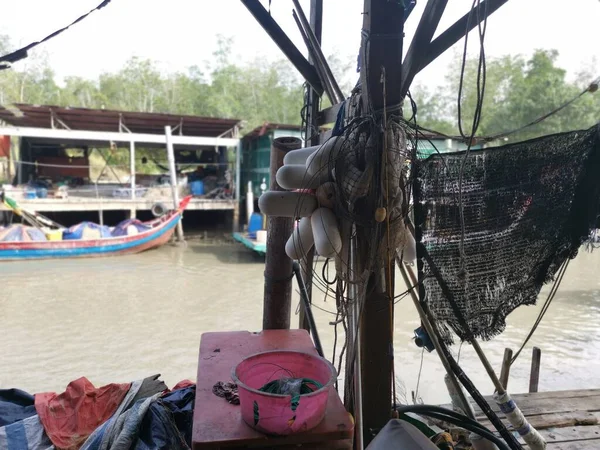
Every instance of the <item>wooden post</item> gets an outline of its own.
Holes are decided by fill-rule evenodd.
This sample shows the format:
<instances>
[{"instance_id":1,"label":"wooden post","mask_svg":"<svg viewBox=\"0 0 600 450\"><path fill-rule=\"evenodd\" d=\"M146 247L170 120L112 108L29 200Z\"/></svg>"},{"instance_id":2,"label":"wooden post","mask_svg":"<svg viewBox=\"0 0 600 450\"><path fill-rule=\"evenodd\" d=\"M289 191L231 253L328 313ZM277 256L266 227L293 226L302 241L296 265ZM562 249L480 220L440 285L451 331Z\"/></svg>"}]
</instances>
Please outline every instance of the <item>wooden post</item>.
<instances>
[{"instance_id":1,"label":"wooden post","mask_svg":"<svg viewBox=\"0 0 600 450\"><path fill-rule=\"evenodd\" d=\"M500 377L500 382L506 391L508 383L511 364L513 355L513 351L509 348L505 348L504 356L503 358Z\"/></svg>"},{"instance_id":2,"label":"wooden post","mask_svg":"<svg viewBox=\"0 0 600 450\"><path fill-rule=\"evenodd\" d=\"M538 347L534 347L532 354L532 361L530 377L529 390L530 393L534 393L538 392L539 382L540 369L541 357L541 351Z\"/></svg>"},{"instance_id":3,"label":"wooden post","mask_svg":"<svg viewBox=\"0 0 600 450\"><path fill-rule=\"evenodd\" d=\"M293 274L292 261L285 252L285 245L293 230L293 218L281 217L267 217L267 243L265 267L265 281L263 315L263 329L290 329L292 278ZM276 180L276 172L283 164L283 158L287 152L301 148L302 142L299 138L289 137L276 138L272 143L270 162L270 191L282 191Z\"/></svg>"},{"instance_id":4,"label":"wooden post","mask_svg":"<svg viewBox=\"0 0 600 450\"><path fill-rule=\"evenodd\" d=\"M377 271L371 275L366 291L372 293L367 296L360 320L360 334L361 346L364 350L361 357L362 390L363 400L363 435L364 445L368 446L371 441L380 430L390 420L392 411L392 381L393 350L391 340L392 332L391 309L387 307L389 300L385 285L385 271Z\"/></svg>"},{"instance_id":5,"label":"wooden post","mask_svg":"<svg viewBox=\"0 0 600 450\"><path fill-rule=\"evenodd\" d=\"M135 203L136 197L136 189L135 154L135 144L132 140L130 143L130 179L131 193L130 195L132 202L130 213L130 218L136 218L136 207Z\"/></svg>"},{"instance_id":6,"label":"wooden post","mask_svg":"<svg viewBox=\"0 0 600 450\"><path fill-rule=\"evenodd\" d=\"M171 188L172 192L173 203L175 210L179 205L179 201L177 177L175 166L175 162L174 149L172 141L172 131L170 126L165 126L166 147L167 151L168 160L170 175ZM177 237L178 241L183 242L184 240L183 230L181 220L177 223Z\"/></svg>"},{"instance_id":7,"label":"wooden post","mask_svg":"<svg viewBox=\"0 0 600 450\"><path fill-rule=\"evenodd\" d=\"M382 256L378 264L381 269L377 269L369 278L366 297L360 324L360 336L363 353L361 358L363 407L363 427L364 445L368 446L375 435L392 418L393 388L392 384L396 381L391 377L394 365L393 334L393 311L394 273L387 279L385 267L394 261L387 261L387 256ZM380 113L385 110L390 114L401 112L401 100L400 92L404 13L403 2L383 0L364 0L363 17L363 39L361 47L361 91L362 102L366 113L375 115L383 123ZM381 143L376 151L382 155L385 150L382 139L377 140ZM359 246L373 245L369 242L358 242Z\"/></svg>"}]
</instances>

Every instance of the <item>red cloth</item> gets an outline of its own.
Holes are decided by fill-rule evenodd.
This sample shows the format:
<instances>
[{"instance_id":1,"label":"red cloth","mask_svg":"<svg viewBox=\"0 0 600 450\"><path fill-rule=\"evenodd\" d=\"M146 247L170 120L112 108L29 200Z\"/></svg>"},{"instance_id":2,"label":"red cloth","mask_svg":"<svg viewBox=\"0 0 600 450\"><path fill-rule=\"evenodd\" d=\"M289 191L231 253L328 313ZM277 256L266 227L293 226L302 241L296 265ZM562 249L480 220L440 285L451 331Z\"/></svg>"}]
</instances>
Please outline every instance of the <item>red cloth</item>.
<instances>
[{"instance_id":1,"label":"red cloth","mask_svg":"<svg viewBox=\"0 0 600 450\"><path fill-rule=\"evenodd\" d=\"M78 449L95 429L111 417L122 401L130 388L131 384L110 384L96 389L87 378L83 377L69 383L64 393L59 394L53 393L43 393L35 395L35 407L46 432L54 445L59 449L66 449L71 450Z\"/></svg>"}]
</instances>

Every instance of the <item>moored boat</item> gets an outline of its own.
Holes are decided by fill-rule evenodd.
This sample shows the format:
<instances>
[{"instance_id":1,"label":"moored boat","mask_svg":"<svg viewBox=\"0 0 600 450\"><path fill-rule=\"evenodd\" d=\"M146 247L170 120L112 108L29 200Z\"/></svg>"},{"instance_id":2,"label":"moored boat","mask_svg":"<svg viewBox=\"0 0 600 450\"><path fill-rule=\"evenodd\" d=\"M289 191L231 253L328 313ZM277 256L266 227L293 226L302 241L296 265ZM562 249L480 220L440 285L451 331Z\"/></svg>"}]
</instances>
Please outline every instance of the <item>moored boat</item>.
<instances>
[{"instance_id":1,"label":"moored boat","mask_svg":"<svg viewBox=\"0 0 600 450\"><path fill-rule=\"evenodd\" d=\"M0 261L66 258L92 257L131 254L142 252L162 246L170 240L181 217L192 197L188 196L182 200L178 208L170 211L161 217L147 222L142 222L144 229L136 234L106 237L91 239L48 240L38 241L14 241L0 242Z\"/></svg>"}]
</instances>

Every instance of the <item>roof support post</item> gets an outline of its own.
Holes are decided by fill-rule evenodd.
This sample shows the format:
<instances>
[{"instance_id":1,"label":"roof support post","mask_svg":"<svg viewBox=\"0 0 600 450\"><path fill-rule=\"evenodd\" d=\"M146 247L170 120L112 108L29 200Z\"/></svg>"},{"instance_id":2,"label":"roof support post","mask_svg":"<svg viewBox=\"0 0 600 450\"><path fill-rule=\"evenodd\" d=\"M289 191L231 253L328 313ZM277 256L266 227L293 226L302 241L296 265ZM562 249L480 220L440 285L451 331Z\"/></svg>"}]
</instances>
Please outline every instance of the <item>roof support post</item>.
<instances>
[{"instance_id":1,"label":"roof support post","mask_svg":"<svg viewBox=\"0 0 600 450\"><path fill-rule=\"evenodd\" d=\"M403 97L407 92L425 57L425 52L431 41L447 4L448 0L428 0L424 11L403 63L401 91Z\"/></svg>"},{"instance_id":2,"label":"roof support post","mask_svg":"<svg viewBox=\"0 0 600 450\"><path fill-rule=\"evenodd\" d=\"M401 92L403 97L410 87L415 75L431 63L462 38L482 21L509 1L507 0L484 0L470 13L465 14L462 18L457 21L430 43L423 46L423 53L416 56L418 63L411 65L405 65L406 69L402 85ZM410 63L407 53L407 58L406 62Z\"/></svg>"},{"instance_id":3,"label":"roof support post","mask_svg":"<svg viewBox=\"0 0 600 450\"><path fill-rule=\"evenodd\" d=\"M168 159L171 186L174 210L179 207L179 198L177 176L175 166L175 160L174 149L172 139L172 131L170 126L166 126L165 129L166 147ZM177 223L177 238L179 242L183 242L184 238L181 218Z\"/></svg>"},{"instance_id":4,"label":"roof support post","mask_svg":"<svg viewBox=\"0 0 600 450\"><path fill-rule=\"evenodd\" d=\"M304 78L320 95L324 92L316 70L302 54L258 0L241 0L258 22L269 35Z\"/></svg>"},{"instance_id":5,"label":"roof support post","mask_svg":"<svg viewBox=\"0 0 600 450\"><path fill-rule=\"evenodd\" d=\"M360 347L364 350L359 361L362 397L369 400L362 402L362 410L355 413L361 414L364 446L368 446L374 437L392 417L394 384L393 313L394 271L386 278L386 268L395 261L388 261L388 255L381 255L381 259L375 267L381 267L369 275L364 305L359 324ZM384 114L401 114L401 99L400 91L404 13L404 0L364 0L361 75L362 99L365 112L376 115L376 120L383 125L377 128L382 135L375 141L380 143L376 151L382 155L385 150L383 143ZM358 241L357 245L361 248L374 244L368 241Z\"/></svg>"},{"instance_id":6,"label":"roof support post","mask_svg":"<svg viewBox=\"0 0 600 450\"><path fill-rule=\"evenodd\" d=\"M131 141L130 144L130 186L131 190L130 197L132 201L131 212L131 218L136 218L136 208L135 204L136 196L136 180L135 157L135 142Z\"/></svg>"}]
</instances>

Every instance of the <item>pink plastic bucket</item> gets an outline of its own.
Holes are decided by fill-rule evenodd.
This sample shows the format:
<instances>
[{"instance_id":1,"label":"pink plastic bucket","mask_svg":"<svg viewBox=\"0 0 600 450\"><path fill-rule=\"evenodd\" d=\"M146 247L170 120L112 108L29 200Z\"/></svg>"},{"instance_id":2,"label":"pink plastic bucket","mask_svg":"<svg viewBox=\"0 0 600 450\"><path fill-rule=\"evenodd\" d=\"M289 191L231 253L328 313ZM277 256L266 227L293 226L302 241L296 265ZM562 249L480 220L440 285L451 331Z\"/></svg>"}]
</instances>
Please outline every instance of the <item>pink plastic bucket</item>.
<instances>
[{"instance_id":1,"label":"pink plastic bucket","mask_svg":"<svg viewBox=\"0 0 600 450\"><path fill-rule=\"evenodd\" d=\"M232 378L237 383L243 420L251 427L266 434L284 435L306 431L315 427L324 419L330 390L337 377L336 371L332 364L319 356L293 351L269 351L247 357L233 369ZM292 396L266 393L258 390L268 382L282 378L307 378L321 383L323 387L309 394L302 395L294 411L292 408Z\"/></svg>"}]
</instances>

